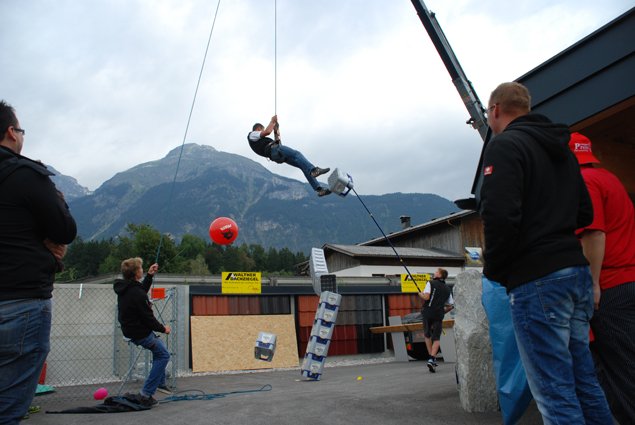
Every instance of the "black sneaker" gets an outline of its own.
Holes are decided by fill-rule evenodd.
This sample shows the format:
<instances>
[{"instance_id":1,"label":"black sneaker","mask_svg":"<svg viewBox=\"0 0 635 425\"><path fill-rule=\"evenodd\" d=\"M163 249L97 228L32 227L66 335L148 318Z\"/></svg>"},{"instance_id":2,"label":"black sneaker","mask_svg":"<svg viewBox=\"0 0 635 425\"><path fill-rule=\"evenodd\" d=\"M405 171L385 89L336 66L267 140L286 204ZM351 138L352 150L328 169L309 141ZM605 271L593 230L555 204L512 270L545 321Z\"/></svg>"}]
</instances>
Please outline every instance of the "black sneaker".
<instances>
[{"instance_id":1,"label":"black sneaker","mask_svg":"<svg viewBox=\"0 0 635 425\"><path fill-rule=\"evenodd\" d=\"M173 393L167 385L161 385L157 387L157 391L167 395L172 395Z\"/></svg>"},{"instance_id":2,"label":"black sneaker","mask_svg":"<svg viewBox=\"0 0 635 425\"><path fill-rule=\"evenodd\" d=\"M436 371L437 364L435 360L431 358L427 361L427 366L429 370L431 373L435 373Z\"/></svg>"},{"instance_id":3,"label":"black sneaker","mask_svg":"<svg viewBox=\"0 0 635 425\"><path fill-rule=\"evenodd\" d=\"M315 167L311 172L312 177L316 178L317 177L330 171L330 168L325 168Z\"/></svg>"},{"instance_id":4,"label":"black sneaker","mask_svg":"<svg viewBox=\"0 0 635 425\"><path fill-rule=\"evenodd\" d=\"M139 393L138 398L139 404L145 407L152 407L158 404L158 401L151 396L146 397L140 394Z\"/></svg>"},{"instance_id":5,"label":"black sneaker","mask_svg":"<svg viewBox=\"0 0 635 425\"><path fill-rule=\"evenodd\" d=\"M321 188L316 191L319 197L322 197L330 194L332 192L327 188Z\"/></svg>"}]
</instances>

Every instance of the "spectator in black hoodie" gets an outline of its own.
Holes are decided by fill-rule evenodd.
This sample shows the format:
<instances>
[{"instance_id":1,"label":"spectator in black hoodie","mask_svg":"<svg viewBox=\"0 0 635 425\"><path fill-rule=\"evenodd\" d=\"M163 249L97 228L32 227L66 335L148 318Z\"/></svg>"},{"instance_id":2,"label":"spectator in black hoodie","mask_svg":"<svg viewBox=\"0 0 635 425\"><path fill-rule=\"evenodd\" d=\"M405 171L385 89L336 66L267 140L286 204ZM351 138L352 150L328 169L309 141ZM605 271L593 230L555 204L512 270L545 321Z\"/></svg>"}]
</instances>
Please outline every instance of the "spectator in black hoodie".
<instances>
[{"instance_id":1,"label":"spectator in black hoodie","mask_svg":"<svg viewBox=\"0 0 635 425\"><path fill-rule=\"evenodd\" d=\"M138 398L141 405L150 407L158 403L153 397L157 389L169 392L165 382L165 370L170 359L170 355L164 343L154 332L169 334L171 330L169 326L161 324L154 316L147 294L152 284L153 277L158 269L158 264L151 265L144 279L140 282L143 276L142 259L137 257L124 260L121 265L123 279L117 279L114 284L114 290L118 297L118 319L121 325L123 334L135 344L152 351L153 355L152 367Z\"/></svg>"},{"instance_id":2,"label":"spectator in black hoodie","mask_svg":"<svg viewBox=\"0 0 635 425\"><path fill-rule=\"evenodd\" d=\"M49 177L53 174L42 164L21 155L26 132L20 124L13 108L4 101L0 101L0 423L13 425L18 423L26 413L34 396L40 374L50 348L50 337L52 314L52 294L55 275L66 252L66 245L72 242L76 235L76 224L62 196Z\"/></svg>"},{"instance_id":3,"label":"spectator in black hoodie","mask_svg":"<svg viewBox=\"0 0 635 425\"><path fill-rule=\"evenodd\" d=\"M488 121L494 136L485 149L482 169L483 177L479 209L484 225L485 245L483 273L490 279L501 283L508 290L514 328L520 354L531 390L545 423L572 424L611 424L612 420L604 394L598 383L589 349L589 321L593 313L592 278L574 230L592 223L593 213L590 199L575 158L568 148L570 133L565 125L553 123L545 116L530 112L530 94L520 83L502 83L491 93L488 109Z\"/></svg>"}]
</instances>

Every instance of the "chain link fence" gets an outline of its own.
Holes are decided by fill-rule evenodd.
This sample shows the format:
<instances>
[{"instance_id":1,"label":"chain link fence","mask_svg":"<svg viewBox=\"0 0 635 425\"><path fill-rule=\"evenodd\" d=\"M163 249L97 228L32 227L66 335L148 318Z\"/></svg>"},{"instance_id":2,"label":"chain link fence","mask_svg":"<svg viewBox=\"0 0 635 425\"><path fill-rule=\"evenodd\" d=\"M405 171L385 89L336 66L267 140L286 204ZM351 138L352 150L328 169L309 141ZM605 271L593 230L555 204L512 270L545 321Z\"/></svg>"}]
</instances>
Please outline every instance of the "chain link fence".
<instances>
[{"instance_id":1,"label":"chain link fence","mask_svg":"<svg viewBox=\"0 0 635 425\"><path fill-rule=\"evenodd\" d=\"M150 370L152 357L151 352L136 346L124 338L117 317L117 298L111 284L57 284L53 294L53 313L51 335L51 348L40 378L40 383L33 404L50 406L65 400L83 400L95 402L93 392L102 387L107 389L109 395L138 391ZM153 311L158 320L172 328L170 335L160 334L172 356L166 371L167 379L166 384L170 387L176 387L180 356L185 351L179 348L179 333L184 327L179 315L179 291L177 287L157 288L152 291Z\"/></svg>"}]
</instances>

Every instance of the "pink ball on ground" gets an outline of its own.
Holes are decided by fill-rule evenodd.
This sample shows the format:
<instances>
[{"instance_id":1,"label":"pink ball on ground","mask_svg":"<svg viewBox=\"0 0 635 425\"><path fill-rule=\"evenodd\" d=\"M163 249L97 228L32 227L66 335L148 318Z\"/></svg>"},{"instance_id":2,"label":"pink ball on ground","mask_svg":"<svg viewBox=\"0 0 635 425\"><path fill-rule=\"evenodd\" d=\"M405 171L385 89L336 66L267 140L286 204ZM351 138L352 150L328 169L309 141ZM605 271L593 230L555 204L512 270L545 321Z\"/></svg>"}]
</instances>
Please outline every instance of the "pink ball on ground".
<instances>
[{"instance_id":1,"label":"pink ball on ground","mask_svg":"<svg viewBox=\"0 0 635 425\"><path fill-rule=\"evenodd\" d=\"M101 400L107 397L108 395L108 391L107 389L102 387L102 388L97 389L93 394L94 399L97 400Z\"/></svg>"}]
</instances>

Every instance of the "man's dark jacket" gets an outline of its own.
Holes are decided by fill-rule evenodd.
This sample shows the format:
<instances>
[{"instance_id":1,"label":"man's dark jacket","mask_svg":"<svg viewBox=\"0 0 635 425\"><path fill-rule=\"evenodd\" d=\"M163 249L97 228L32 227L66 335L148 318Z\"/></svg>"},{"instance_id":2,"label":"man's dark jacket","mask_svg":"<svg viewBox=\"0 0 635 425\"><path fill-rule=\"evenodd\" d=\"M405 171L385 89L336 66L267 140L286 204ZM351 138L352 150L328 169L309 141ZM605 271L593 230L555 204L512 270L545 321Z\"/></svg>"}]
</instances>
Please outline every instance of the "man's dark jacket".
<instances>
[{"instance_id":1,"label":"man's dark jacket","mask_svg":"<svg viewBox=\"0 0 635 425\"><path fill-rule=\"evenodd\" d=\"M530 113L511 122L503 132L490 141L485 150L483 164L483 184L481 189L479 210L484 224L485 244L483 273L490 279L499 282L508 290L566 267L588 264L574 231L591 223L593 216L592 205L576 159L568 147L570 133L565 125L552 123L549 119L539 114Z\"/></svg>"},{"instance_id":2,"label":"man's dark jacket","mask_svg":"<svg viewBox=\"0 0 635 425\"><path fill-rule=\"evenodd\" d=\"M165 333L165 327L154 316L147 294L152 284L152 276L147 274L142 282L131 280L117 279L114 284L114 290L118 297L118 319L121 325L124 336L133 340L138 340L147 337L153 331Z\"/></svg>"},{"instance_id":3,"label":"man's dark jacket","mask_svg":"<svg viewBox=\"0 0 635 425\"><path fill-rule=\"evenodd\" d=\"M422 313L422 317L426 319L430 319L443 320L445 313L445 306L451 292L449 287L444 280L438 279L434 279L429 282L431 287L430 299L423 302Z\"/></svg>"},{"instance_id":4,"label":"man's dark jacket","mask_svg":"<svg viewBox=\"0 0 635 425\"><path fill-rule=\"evenodd\" d=\"M53 174L42 164L15 153L7 148L0 146L0 300L52 298L53 284L58 264L57 260L44 244L44 240L48 239L59 244L70 244L77 234L76 224L63 198L49 177Z\"/></svg>"}]
</instances>

